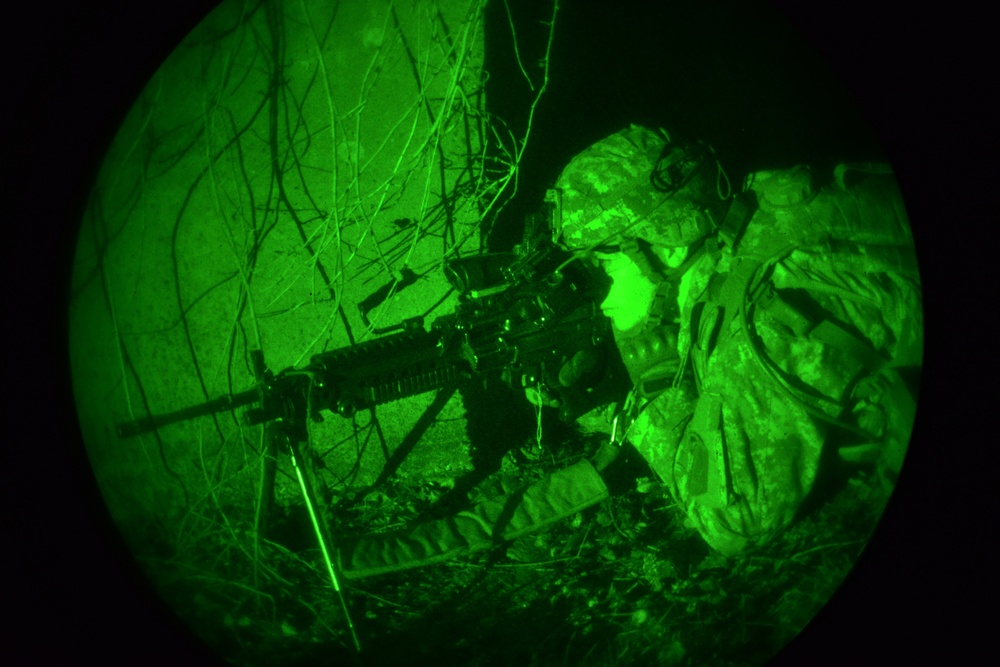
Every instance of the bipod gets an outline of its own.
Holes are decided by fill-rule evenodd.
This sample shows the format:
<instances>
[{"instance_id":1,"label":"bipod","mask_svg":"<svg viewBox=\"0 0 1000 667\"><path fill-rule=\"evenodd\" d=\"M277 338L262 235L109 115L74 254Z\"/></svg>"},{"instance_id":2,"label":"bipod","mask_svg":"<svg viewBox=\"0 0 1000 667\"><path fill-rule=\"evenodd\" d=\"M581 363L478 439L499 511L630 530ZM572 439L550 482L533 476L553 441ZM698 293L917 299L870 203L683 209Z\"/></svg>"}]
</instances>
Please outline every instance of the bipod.
<instances>
[{"instance_id":1,"label":"bipod","mask_svg":"<svg viewBox=\"0 0 1000 667\"><path fill-rule=\"evenodd\" d=\"M283 449L288 452L301 491L332 587L339 601L351 638L354 651L360 660L361 647L342 591L331 551L332 542L324 524L320 519L315 493L309 476L303 465L304 459L301 454L300 445L308 442L308 430L305 422L307 415L300 411L291 420L281 419L272 424L265 424L266 433L261 492L255 523L258 546L264 533L273 503L278 453ZM255 379L260 387L265 388L274 375L265 366L262 350L253 350L252 355ZM269 408L263 403L268 397L268 392L262 389L262 410Z\"/></svg>"}]
</instances>

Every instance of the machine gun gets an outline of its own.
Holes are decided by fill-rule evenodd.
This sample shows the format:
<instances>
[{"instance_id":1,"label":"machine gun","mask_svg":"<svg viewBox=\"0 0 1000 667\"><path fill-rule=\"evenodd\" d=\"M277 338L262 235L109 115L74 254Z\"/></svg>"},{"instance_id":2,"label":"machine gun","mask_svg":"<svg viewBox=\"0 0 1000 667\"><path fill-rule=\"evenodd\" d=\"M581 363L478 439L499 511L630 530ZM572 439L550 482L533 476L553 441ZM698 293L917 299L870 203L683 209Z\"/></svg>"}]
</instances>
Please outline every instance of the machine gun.
<instances>
[{"instance_id":1,"label":"machine gun","mask_svg":"<svg viewBox=\"0 0 1000 667\"><path fill-rule=\"evenodd\" d=\"M569 421L591 408L593 389L603 378L607 360L618 353L609 343L609 322L596 308L602 284L593 270L572 258L551 240L552 218L558 209L554 196L548 196L542 211L527 217L524 239L512 252L480 255L446 261L443 270L460 297L454 313L437 318L427 331L420 316L397 325L398 333L312 356L308 365L274 374L265 367L261 351L252 352L257 387L193 407L120 424L116 429L120 437L131 437L177 422L247 406L243 423L254 425L277 421L296 438L304 442L309 420L322 421L324 410L349 417L356 412L495 372L508 383L542 383L561 396L560 415ZM559 372L564 363L583 350L587 358L569 375Z\"/></svg>"},{"instance_id":2,"label":"machine gun","mask_svg":"<svg viewBox=\"0 0 1000 667\"><path fill-rule=\"evenodd\" d=\"M460 297L454 312L436 319L427 330L420 316L394 327L398 332L356 345L316 354L306 366L271 373L260 350L252 352L256 387L175 412L152 416L120 424L116 431L124 439L178 422L248 406L242 418L246 425L271 424L265 452L256 526L258 540L264 531L273 500L278 451L289 452L334 591L338 596L356 652L362 652L339 583L327 526L321 521L310 475L301 465L300 443L308 443L308 421L321 421L326 410L342 416L497 373L508 385L542 385L560 396L560 415L569 420L604 402L604 393L614 390L617 367L624 371L616 348L610 342L610 323L596 308L604 286L595 271L556 245L553 235L559 228L560 204L557 191L550 191L540 212L527 216L523 240L512 252L487 254L445 261L445 275Z\"/></svg>"}]
</instances>

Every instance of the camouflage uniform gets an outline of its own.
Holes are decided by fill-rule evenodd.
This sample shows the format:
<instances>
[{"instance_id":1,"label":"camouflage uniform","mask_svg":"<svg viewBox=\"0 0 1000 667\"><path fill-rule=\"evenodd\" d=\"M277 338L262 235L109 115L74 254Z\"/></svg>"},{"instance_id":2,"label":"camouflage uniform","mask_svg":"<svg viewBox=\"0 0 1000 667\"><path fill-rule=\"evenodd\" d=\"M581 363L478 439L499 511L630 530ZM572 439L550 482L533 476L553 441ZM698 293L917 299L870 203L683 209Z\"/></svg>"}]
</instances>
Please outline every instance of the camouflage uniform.
<instances>
[{"instance_id":1,"label":"camouflage uniform","mask_svg":"<svg viewBox=\"0 0 1000 667\"><path fill-rule=\"evenodd\" d=\"M693 166L681 190L668 196L643 183L670 140L634 126L591 147L571 163L557 184L563 199L563 240L576 249L624 242L637 237L663 248L702 242L702 250L678 271L667 270L658 293L668 301L641 332L622 332L619 345L636 386L637 414L627 437L648 462L709 544L725 555L737 554L769 540L791 522L815 483L824 447L835 441L844 459L876 461L887 477L898 471L912 424L912 397L898 370L920 365L922 325L919 284L906 216L891 171L881 166L837 167L833 184L817 189L808 167L757 173L748 178L747 197L758 204L748 221L723 219L712 173L721 173L711 158ZM662 340L676 340L676 352L652 349ZM676 336L654 335L675 326Z\"/></svg>"},{"instance_id":2,"label":"camouflage uniform","mask_svg":"<svg viewBox=\"0 0 1000 667\"><path fill-rule=\"evenodd\" d=\"M892 174L883 166L838 167L834 184L816 189L808 167L755 173L732 204L723 174L706 145L673 143L668 136L634 126L593 145L573 160L557 181L562 203L562 242L575 250L617 245L658 285L650 313L630 331L615 330L616 341L634 386L626 412L621 414L625 436L649 463L708 543L724 555L739 554L770 539L792 521L815 484L825 447L839 446L844 460L876 462L888 476L898 470L912 424L912 400L898 370L920 365L922 327L919 284L906 216ZM359 536L338 548L338 564L349 579L420 566L485 548L547 526L609 497L598 466L584 460L512 493L477 504L471 510L392 534ZM687 258L673 263L655 250L689 249Z\"/></svg>"}]
</instances>

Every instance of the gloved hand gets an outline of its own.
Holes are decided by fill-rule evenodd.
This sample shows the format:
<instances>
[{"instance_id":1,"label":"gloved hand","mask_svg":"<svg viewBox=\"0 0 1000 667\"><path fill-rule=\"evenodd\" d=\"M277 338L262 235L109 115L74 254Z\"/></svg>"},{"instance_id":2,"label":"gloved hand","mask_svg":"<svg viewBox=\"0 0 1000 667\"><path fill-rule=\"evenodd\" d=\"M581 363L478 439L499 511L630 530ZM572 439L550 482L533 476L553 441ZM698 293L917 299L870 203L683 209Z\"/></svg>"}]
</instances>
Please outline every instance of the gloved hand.
<instances>
[{"instance_id":1,"label":"gloved hand","mask_svg":"<svg viewBox=\"0 0 1000 667\"><path fill-rule=\"evenodd\" d=\"M545 373L543 377L524 375L522 379L526 397L531 404L560 409L565 420L574 419L584 412L585 396L587 389L599 381L603 370L596 347L591 346L577 352L560 366L557 373Z\"/></svg>"},{"instance_id":2,"label":"gloved hand","mask_svg":"<svg viewBox=\"0 0 1000 667\"><path fill-rule=\"evenodd\" d=\"M621 452L621 446L606 440L593 455L590 460L595 469L599 472L603 472L605 468L618 458Z\"/></svg>"}]
</instances>

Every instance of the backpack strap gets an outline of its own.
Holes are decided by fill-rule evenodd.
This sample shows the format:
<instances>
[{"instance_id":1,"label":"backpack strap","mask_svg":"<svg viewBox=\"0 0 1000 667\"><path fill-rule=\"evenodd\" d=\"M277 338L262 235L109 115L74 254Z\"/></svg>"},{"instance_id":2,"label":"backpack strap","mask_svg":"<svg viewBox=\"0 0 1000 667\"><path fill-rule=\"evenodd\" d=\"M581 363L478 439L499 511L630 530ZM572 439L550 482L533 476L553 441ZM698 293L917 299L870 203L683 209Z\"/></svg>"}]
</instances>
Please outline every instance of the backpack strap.
<instances>
[{"instance_id":1,"label":"backpack strap","mask_svg":"<svg viewBox=\"0 0 1000 667\"><path fill-rule=\"evenodd\" d=\"M793 331L797 336L814 340L836 349L857 360L871 373L877 372L887 364L889 360L875 350L869 342L856 335L829 317L814 319L805 315L781 296L770 284L764 284L754 299L755 308L765 311L773 318Z\"/></svg>"}]
</instances>

